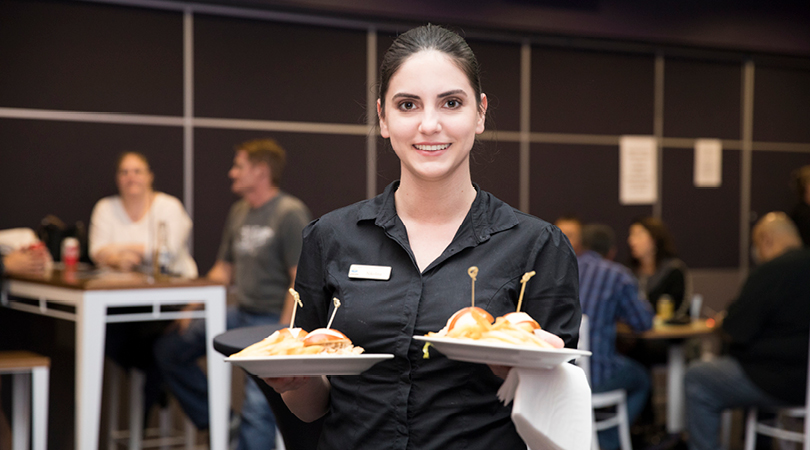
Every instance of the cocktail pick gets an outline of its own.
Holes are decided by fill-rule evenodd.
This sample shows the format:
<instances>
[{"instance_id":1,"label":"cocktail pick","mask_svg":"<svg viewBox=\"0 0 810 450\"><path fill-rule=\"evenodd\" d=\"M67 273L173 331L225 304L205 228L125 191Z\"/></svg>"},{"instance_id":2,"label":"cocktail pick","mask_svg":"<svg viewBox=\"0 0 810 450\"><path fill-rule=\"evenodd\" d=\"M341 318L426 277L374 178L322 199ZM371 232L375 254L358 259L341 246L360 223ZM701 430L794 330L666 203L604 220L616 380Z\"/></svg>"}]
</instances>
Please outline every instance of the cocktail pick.
<instances>
[{"instance_id":1,"label":"cocktail pick","mask_svg":"<svg viewBox=\"0 0 810 450\"><path fill-rule=\"evenodd\" d=\"M473 308L475 305L475 283L478 272L478 270L477 266L471 266L468 270L468 275L471 277L472 281L472 299L471 303Z\"/></svg>"},{"instance_id":2,"label":"cocktail pick","mask_svg":"<svg viewBox=\"0 0 810 450\"><path fill-rule=\"evenodd\" d=\"M537 273L535 271L526 272L522 277L520 281L522 286L520 292L519 299L516 312L520 312L523 298L527 281Z\"/></svg>"},{"instance_id":3,"label":"cocktail pick","mask_svg":"<svg viewBox=\"0 0 810 450\"><path fill-rule=\"evenodd\" d=\"M341 304L340 300L335 297L334 299L333 297L334 309L332 315L327 325L327 329L331 328L331 325L333 321L337 310L341 305Z\"/></svg>"},{"instance_id":4,"label":"cocktail pick","mask_svg":"<svg viewBox=\"0 0 810 450\"><path fill-rule=\"evenodd\" d=\"M292 287L289 290L294 299L294 303L292 315L289 327L291 330L294 326L297 309L299 306L303 308L303 304L298 293Z\"/></svg>"}]
</instances>

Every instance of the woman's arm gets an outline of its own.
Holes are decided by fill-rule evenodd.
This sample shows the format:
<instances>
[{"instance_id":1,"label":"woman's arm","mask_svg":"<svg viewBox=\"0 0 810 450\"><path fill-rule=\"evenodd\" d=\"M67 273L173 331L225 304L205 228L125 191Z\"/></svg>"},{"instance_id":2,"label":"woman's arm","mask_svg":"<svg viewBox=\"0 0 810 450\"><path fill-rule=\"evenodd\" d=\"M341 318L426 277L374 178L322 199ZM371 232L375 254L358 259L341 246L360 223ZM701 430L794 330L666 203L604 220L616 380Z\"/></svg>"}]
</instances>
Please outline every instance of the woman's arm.
<instances>
[{"instance_id":1,"label":"woman's arm","mask_svg":"<svg viewBox=\"0 0 810 450\"><path fill-rule=\"evenodd\" d=\"M305 422L312 422L320 418L328 412L331 384L325 376L318 377L297 377L275 378L265 378L264 381L281 395L288 408L301 420Z\"/></svg>"}]
</instances>

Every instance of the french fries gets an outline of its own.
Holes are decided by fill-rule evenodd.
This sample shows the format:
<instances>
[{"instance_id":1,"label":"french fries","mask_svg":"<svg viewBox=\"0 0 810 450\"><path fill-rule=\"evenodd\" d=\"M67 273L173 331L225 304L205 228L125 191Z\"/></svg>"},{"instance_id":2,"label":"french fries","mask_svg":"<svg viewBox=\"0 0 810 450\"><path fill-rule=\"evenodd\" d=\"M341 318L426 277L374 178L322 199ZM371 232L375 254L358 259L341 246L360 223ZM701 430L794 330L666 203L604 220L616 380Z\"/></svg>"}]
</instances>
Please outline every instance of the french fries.
<instances>
[{"instance_id":1,"label":"french fries","mask_svg":"<svg viewBox=\"0 0 810 450\"><path fill-rule=\"evenodd\" d=\"M325 347L318 345L305 346L303 342L303 337L307 334L301 331L295 336L285 328L272 334L266 338L245 348L239 352L231 355L231 357L259 357L285 355L293 355L316 354L323 351Z\"/></svg>"},{"instance_id":2,"label":"french fries","mask_svg":"<svg viewBox=\"0 0 810 450\"><path fill-rule=\"evenodd\" d=\"M474 340L485 342L504 343L523 346L530 346L542 348L554 348L554 347L534 334L513 324L503 317L498 317L493 324L488 323L486 319L477 315L472 315L475 319L475 324L470 323L460 324L451 329L445 333L428 332L427 337L443 337Z\"/></svg>"}]
</instances>

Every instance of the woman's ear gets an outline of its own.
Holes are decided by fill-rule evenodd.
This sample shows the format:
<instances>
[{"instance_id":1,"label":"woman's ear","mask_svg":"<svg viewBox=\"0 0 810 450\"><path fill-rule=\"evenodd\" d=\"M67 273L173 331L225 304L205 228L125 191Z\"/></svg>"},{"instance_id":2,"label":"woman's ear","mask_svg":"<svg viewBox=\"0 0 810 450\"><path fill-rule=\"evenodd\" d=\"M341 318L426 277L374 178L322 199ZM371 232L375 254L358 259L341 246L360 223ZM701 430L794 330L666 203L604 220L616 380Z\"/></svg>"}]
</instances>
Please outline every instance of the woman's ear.
<instances>
[{"instance_id":1,"label":"woman's ear","mask_svg":"<svg viewBox=\"0 0 810 450\"><path fill-rule=\"evenodd\" d=\"M376 104L377 108L377 113L379 121L380 133L383 138L389 138L390 136L387 126L384 119L384 116L380 99L378 99Z\"/></svg>"},{"instance_id":2,"label":"woman's ear","mask_svg":"<svg viewBox=\"0 0 810 450\"><path fill-rule=\"evenodd\" d=\"M481 95L481 102L478 111L478 117L476 125L476 131L475 129L476 134L481 134L485 129L485 123L486 113L488 105L487 95L483 93Z\"/></svg>"}]
</instances>

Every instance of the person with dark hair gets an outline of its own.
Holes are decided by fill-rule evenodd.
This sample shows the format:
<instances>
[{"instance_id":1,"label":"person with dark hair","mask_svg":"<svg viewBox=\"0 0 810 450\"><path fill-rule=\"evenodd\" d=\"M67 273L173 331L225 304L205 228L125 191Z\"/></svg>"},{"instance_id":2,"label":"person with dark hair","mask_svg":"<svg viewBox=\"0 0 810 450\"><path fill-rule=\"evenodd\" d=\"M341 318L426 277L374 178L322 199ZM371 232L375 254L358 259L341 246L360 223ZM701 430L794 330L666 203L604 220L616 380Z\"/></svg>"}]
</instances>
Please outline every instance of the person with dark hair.
<instances>
[{"instance_id":1,"label":"person with dark hair","mask_svg":"<svg viewBox=\"0 0 810 450\"><path fill-rule=\"evenodd\" d=\"M554 223L565 235L568 239L573 249L578 256L581 255L584 250L582 243L582 233L583 229L582 221L576 215L564 215L556 219Z\"/></svg>"},{"instance_id":2,"label":"person with dark hair","mask_svg":"<svg viewBox=\"0 0 810 450\"><path fill-rule=\"evenodd\" d=\"M236 146L233 165L228 174L232 181L232 191L242 197L230 210L215 264L206 277L227 285L234 285L237 305L227 308L227 329L253 326L290 323L294 298L288 291L296 278L303 228L310 220L310 212L300 200L282 191L279 184L286 159L284 149L273 139L255 139ZM176 321L173 331L159 339L156 345L156 359L169 387L178 399L185 412L199 429L208 428L209 420L206 378L196 361L206 353L205 322L201 319ZM242 405L238 444L238 450L267 450L275 448L275 420L266 398L254 381L248 378L245 382L245 397Z\"/></svg>"},{"instance_id":3,"label":"person with dark hair","mask_svg":"<svg viewBox=\"0 0 810 450\"><path fill-rule=\"evenodd\" d=\"M319 449L465 449L470 450L527 449L511 419L511 406L502 405L496 394L510 368L458 362L433 351L425 360L422 343L412 338L441 329L455 312L470 305L470 266L478 266L474 303L497 317L516 310L523 275L532 270L539 275L527 282L521 308L549 332L558 335L570 349L576 347L581 316L578 294L578 270L574 252L557 227L505 204L471 182L470 153L478 134L484 131L488 98L481 91L478 65L471 49L460 35L439 26L427 25L400 34L382 59L377 109L382 137L388 139L400 162L400 177L375 198L333 211L310 224L304 231L304 243L295 286L305 306L297 311L296 325L308 330L327 326L336 297L342 302L331 325L369 353L392 353L395 358L378 363L357 376L266 378L296 415L307 422L324 417ZM391 274L383 278L349 274L352 264L378 266Z\"/></svg>"},{"instance_id":4,"label":"person with dark hair","mask_svg":"<svg viewBox=\"0 0 810 450\"><path fill-rule=\"evenodd\" d=\"M689 446L690 450L713 450L719 448L720 417L724 410L745 407L779 407L804 404L806 397L808 358L808 341L810 333L810 250L804 248L797 229L787 215L781 212L772 212L760 219L752 231L752 238L756 258L760 265L750 273L737 298L732 302L722 323L722 330L728 346L728 354L707 362L699 362L686 371L684 380Z\"/></svg>"},{"instance_id":5,"label":"person with dark hair","mask_svg":"<svg viewBox=\"0 0 810 450\"><path fill-rule=\"evenodd\" d=\"M613 230L610 226L603 224L586 224L582 230L582 236L583 246L586 250L590 250L595 252L607 260L614 261L617 251L615 243L615 234Z\"/></svg>"},{"instance_id":6,"label":"person with dark hair","mask_svg":"<svg viewBox=\"0 0 810 450\"><path fill-rule=\"evenodd\" d=\"M651 384L648 372L642 364L616 352L616 322L625 322L633 331L645 331L653 326L653 310L649 303L639 295L637 283L631 272L624 266L609 260L604 256L615 252L614 233L608 225L590 224L583 227L583 244L586 250L578 257L580 290L580 300L583 314L588 316L590 323L590 338L592 355L590 359L592 392L596 393L622 389L626 389L628 416L631 423L640 415L648 399ZM617 428L599 432L599 447L604 450L611 450L620 448Z\"/></svg>"},{"instance_id":7,"label":"person with dark hair","mask_svg":"<svg viewBox=\"0 0 810 450\"><path fill-rule=\"evenodd\" d=\"M657 311L659 299L666 295L673 301L675 314L684 313L688 302L683 301L688 298L688 273L686 265L677 257L674 242L667 228L661 220L651 217L642 217L633 221L630 227L628 239L631 255L630 266L637 278L641 292Z\"/></svg>"},{"instance_id":8,"label":"person with dark hair","mask_svg":"<svg viewBox=\"0 0 810 450\"><path fill-rule=\"evenodd\" d=\"M797 227L803 242L804 246L810 246L810 165L805 165L793 172L793 183L797 193L798 201L791 213L790 216Z\"/></svg>"}]
</instances>

